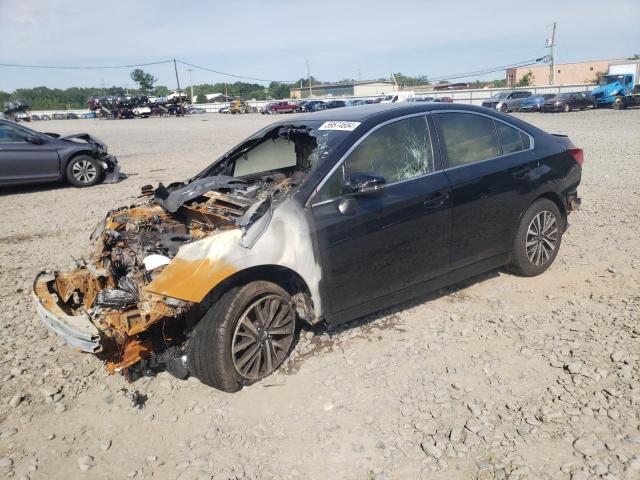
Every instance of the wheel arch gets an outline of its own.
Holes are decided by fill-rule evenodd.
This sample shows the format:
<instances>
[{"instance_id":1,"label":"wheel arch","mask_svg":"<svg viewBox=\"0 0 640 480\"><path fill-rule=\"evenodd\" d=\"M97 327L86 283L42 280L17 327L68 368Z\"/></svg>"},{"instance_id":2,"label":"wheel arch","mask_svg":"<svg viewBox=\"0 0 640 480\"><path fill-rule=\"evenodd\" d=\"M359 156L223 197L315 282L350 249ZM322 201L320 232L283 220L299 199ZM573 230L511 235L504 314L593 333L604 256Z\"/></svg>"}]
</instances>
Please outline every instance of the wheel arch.
<instances>
[{"instance_id":1,"label":"wheel arch","mask_svg":"<svg viewBox=\"0 0 640 480\"><path fill-rule=\"evenodd\" d=\"M307 284L303 277L292 269L287 267L273 264L265 264L249 267L241 270L229 276L213 287L200 303L200 307L203 312L207 310L227 292L233 288L244 285L254 281L266 281L274 283L278 285L288 292L292 297L297 294L301 294L300 298L294 300L300 318L307 323L315 323L315 318L313 297ZM305 315L300 315L301 309L307 312Z\"/></svg>"},{"instance_id":2,"label":"wheel arch","mask_svg":"<svg viewBox=\"0 0 640 480\"><path fill-rule=\"evenodd\" d=\"M535 202L541 199L546 199L552 201L556 205L560 212L562 216L562 221L563 223L562 228L563 232L566 230L568 218L568 213L565 205L561 197L558 193L551 191L547 191L537 195L520 213L518 220L518 226L520 223L525 213ZM513 234L515 238L517 228Z\"/></svg>"},{"instance_id":3,"label":"wheel arch","mask_svg":"<svg viewBox=\"0 0 640 480\"><path fill-rule=\"evenodd\" d=\"M82 148L80 149L74 149L68 153L68 154L61 158L62 163L61 168L62 173L63 171L63 176L66 175L66 169L69 163L75 158L81 155L85 155L96 159L94 152L89 148Z\"/></svg>"},{"instance_id":4,"label":"wheel arch","mask_svg":"<svg viewBox=\"0 0 640 480\"><path fill-rule=\"evenodd\" d=\"M541 199L547 199L553 202L558 208L562 216L563 224L563 230L565 230L567 224L568 214L566 206L561 197L557 192L549 191L541 194L533 200L529 206L535 202Z\"/></svg>"}]
</instances>

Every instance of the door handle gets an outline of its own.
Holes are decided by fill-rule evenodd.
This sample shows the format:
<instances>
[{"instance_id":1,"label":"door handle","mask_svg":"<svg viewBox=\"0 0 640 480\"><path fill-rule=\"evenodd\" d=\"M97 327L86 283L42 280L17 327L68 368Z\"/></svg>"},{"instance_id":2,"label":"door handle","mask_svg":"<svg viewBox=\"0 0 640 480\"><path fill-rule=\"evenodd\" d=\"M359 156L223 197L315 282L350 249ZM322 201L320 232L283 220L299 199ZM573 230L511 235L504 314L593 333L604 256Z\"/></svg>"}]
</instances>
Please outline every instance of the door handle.
<instances>
[{"instance_id":1,"label":"door handle","mask_svg":"<svg viewBox=\"0 0 640 480\"><path fill-rule=\"evenodd\" d=\"M448 192L439 192L429 196L424 200L423 204L426 208L431 209L439 208L449 201L450 195Z\"/></svg>"},{"instance_id":2,"label":"door handle","mask_svg":"<svg viewBox=\"0 0 640 480\"><path fill-rule=\"evenodd\" d=\"M525 167L515 171L513 174L514 177L519 178L523 178L529 175L529 174L533 169L530 167Z\"/></svg>"}]
</instances>

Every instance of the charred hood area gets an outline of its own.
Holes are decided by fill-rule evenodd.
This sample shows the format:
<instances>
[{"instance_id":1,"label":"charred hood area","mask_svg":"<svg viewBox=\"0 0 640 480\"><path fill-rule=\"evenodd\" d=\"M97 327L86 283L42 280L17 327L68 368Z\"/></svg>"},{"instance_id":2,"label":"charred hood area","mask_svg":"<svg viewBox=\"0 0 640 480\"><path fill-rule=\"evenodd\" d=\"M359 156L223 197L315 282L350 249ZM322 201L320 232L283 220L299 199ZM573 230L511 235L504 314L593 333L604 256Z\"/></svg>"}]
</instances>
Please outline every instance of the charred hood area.
<instances>
[{"instance_id":1,"label":"charred hood area","mask_svg":"<svg viewBox=\"0 0 640 480\"><path fill-rule=\"evenodd\" d=\"M277 127L259 139L245 142L211 167L187 182L156 187L144 186L137 204L111 211L91 235L97 246L90 259L77 261L77 269L67 273L42 273L36 279L34 286L37 307L64 318L68 322L83 318L88 318L84 343L71 343L83 350L95 353L104 361L109 372L128 371L129 367L141 363L143 371L161 363L167 366L181 358L190 331L202 314L197 304L152 293L146 288L174 258L181 246L230 229L240 229L243 233L241 245L250 249L260 232L250 232L253 223L268 215L276 203L290 193L309 168L306 153L316 148L315 138L305 132L305 128ZM259 144L277 138L286 138L295 144L297 163L294 168L260 175L238 178L228 175L234 160ZM177 368L179 376L184 369L182 364ZM60 334L58 329L47 326Z\"/></svg>"}]
</instances>

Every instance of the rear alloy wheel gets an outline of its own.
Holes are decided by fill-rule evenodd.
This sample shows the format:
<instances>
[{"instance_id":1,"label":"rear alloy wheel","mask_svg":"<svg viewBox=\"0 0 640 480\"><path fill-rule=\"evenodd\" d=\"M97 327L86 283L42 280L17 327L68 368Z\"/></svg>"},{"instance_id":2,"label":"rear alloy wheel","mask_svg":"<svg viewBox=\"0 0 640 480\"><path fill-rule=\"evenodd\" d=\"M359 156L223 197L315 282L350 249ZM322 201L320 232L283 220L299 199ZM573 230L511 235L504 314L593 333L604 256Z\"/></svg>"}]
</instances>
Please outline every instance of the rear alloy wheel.
<instances>
[{"instance_id":1,"label":"rear alloy wheel","mask_svg":"<svg viewBox=\"0 0 640 480\"><path fill-rule=\"evenodd\" d=\"M526 238L526 250L529 261L536 266L540 266L544 264L549 260L556 249L558 241L559 231L558 224L553 213L547 210L543 210L534 217L528 228Z\"/></svg>"},{"instance_id":2,"label":"rear alloy wheel","mask_svg":"<svg viewBox=\"0 0 640 480\"><path fill-rule=\"evenodd\" d=\"M68 164L66 170L66 177L69 183L77 187L87 187L92 186L98 183L102 180L103 172L102 168L97 160L87 155L80 155L73 158Z\"/></svg>"},{"instance_id":3,"label":"rear alloy wheel","mask_svg":"<svg viewBox=\"0 0 640 480\"><path fill-rule=\"evenodd\" d=\"M515 237L511 261L509 268L516 273L525 276L535 276L544 272L554 261L560 246L565 223L559 210L555 203L547 199L539 199L528 208L522 218Z\"/></svg>"},{"instance_id":4,"label":"rear alloy wheel","mask_svg":"<svg viewBox=\"0 0 640 480\"><path fill-rule=\"evenodd\" d=\"M227 392L234 392L269 375L279 367L287 356L294 342L296 331L296 315L289 293L276 284L265 281L255 281L245 285L231 289L217 300L207 312L194 330L189 347L189 370L204 383Z\"/></svg>"}]
</instances>

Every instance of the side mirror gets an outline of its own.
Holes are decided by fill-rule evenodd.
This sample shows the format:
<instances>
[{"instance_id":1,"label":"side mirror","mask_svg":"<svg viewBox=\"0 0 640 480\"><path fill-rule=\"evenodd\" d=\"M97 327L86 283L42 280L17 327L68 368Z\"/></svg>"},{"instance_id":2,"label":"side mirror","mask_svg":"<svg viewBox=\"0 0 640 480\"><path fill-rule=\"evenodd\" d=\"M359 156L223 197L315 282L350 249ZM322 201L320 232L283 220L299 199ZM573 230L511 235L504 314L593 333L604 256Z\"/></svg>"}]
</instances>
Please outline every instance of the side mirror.
<instances>
[{"instance_id":1,"label":"side mirror","mask_svg":"<svg viewBox=\"0 0 640 480\"><path fill-rule=\"evenodd\" d=\"M379 195L383 193L386 182L384 177L370 173L354 173L349 176L343 187L343 192L362 195Z\"/></svg>"},{"instance_id":2,"label":"side mirror","mask_svg":"<svg viewBox=\"0 0 640 480\"><path fill-rule=\"evenodd\" d=\"M25 141L32 144L39 145L43 144L45 140L41 137L36 135L29 135L25 137Z\"/></svg>"}]
</instances>

